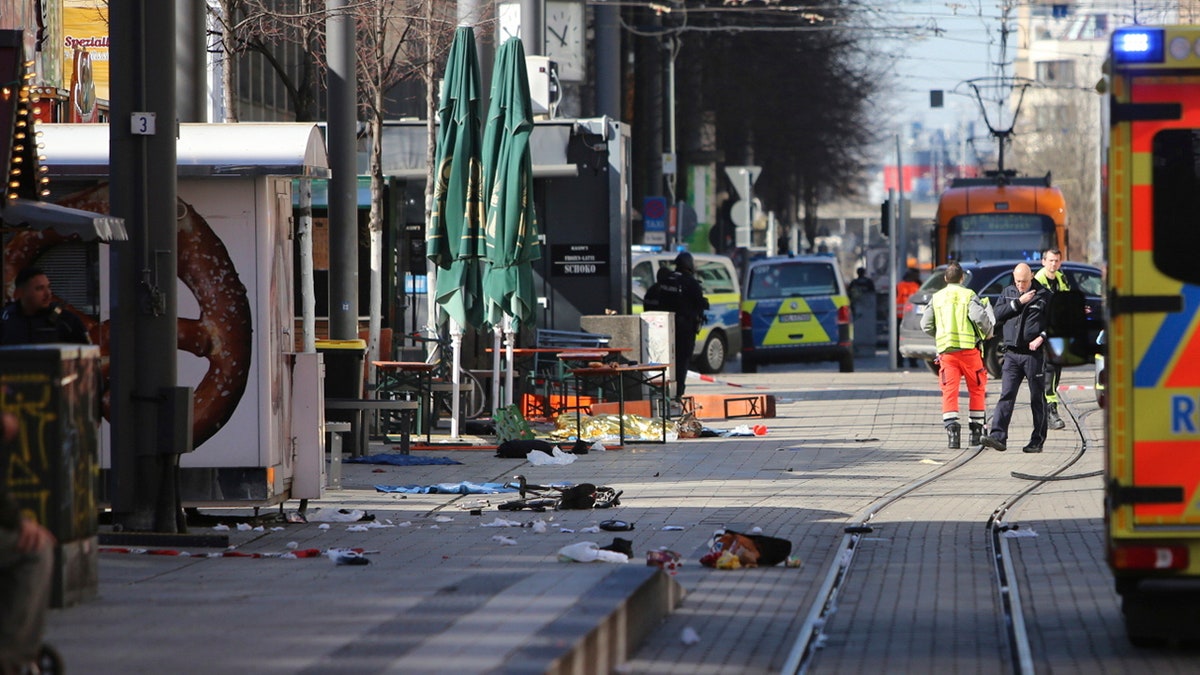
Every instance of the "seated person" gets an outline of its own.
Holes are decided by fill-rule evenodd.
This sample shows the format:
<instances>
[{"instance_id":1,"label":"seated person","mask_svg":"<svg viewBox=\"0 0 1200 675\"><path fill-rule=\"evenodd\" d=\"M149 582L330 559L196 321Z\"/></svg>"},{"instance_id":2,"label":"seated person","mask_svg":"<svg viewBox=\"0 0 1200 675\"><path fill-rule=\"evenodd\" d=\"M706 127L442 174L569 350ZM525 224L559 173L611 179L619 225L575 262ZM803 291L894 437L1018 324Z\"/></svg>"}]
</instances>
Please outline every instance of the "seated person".
<instances>
[{"instance_id":1,"label":"seated person","mask_svg":"<svg viewBox=\"0 0 1200 675\"><path fill-rule=\"evenodd\" d=\"M42 639L52 577L55 539L50 532L30 518L20 513L4 481L0 481L0 673L38 672L34 667L42 649ZM9 413L1 413L3 433L0 437L0 452L12 452L12 443L17 433L17 418Z\"/></svg>"}]
</instances>

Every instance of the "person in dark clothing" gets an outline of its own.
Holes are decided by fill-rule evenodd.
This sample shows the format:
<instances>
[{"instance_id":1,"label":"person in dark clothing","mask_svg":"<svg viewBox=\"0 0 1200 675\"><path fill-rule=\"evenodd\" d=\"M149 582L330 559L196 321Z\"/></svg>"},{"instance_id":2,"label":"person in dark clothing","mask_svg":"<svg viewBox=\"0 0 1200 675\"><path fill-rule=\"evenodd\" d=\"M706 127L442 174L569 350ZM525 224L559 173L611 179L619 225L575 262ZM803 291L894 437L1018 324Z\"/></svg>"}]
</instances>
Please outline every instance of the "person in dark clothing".
<instances>
[{"instance_id":1,"label":"person in dark clothing","mask_svg":"<svg viewBox=\"0 0 1200 675\"><path fill-rule=\"evenodd\" d=\"M1068 276L1061 270L1062 260L1062 254L1060 250L1053 248L1044 251L1042 255L1042 267L1034 276L1034 282L1052 293L1064 293L1074 290ZM1066 425L1059 415L1057 390L1062 370L1061 365L1047 364L1045 401L1047 405L1048 427L1055 430L1063 430ZM1086 306L1084 311L1091 311Z\"/></svg>"},{"instance_id":2,"label":"person in dark clothing","mask_svg":"<svg viewBox=\"0 0 1200 675\"><path fill-rule=\"evenodd\" d=\"M48 530L21 513L11 496L5 479L0 478L0 673L38 672L30 668L39 659L52 579L55 538ZM12 413L0 413L0 454L12 453L12 442L17 434L17 419ZM0 460L0 467L9 464Z\"/></svg>"},{"instance_id":3,"label":"person in dark clothing","mask_svg":"<svg viewBox=\"0 0 1200 675\"><path fill-rule=\"evenodd\" d=\"M704 322L704 312L710 307L700 284L695 277L695 265L693 256L686 251L678 254L674 262L674 270L665 275L660 269L656 282L646 294L645 307L649 310L670 311L674 313L675 357L673 372L676 385L675 400L680 401L684 395L686 384L685 380L695 345L696 335Z\"/></svg>"},{"instance_id":4,"label":"person in dark clothing","mask_svg":"<svg viewBox=\"0 0 1200 675\"><path fill-rule=\"evenodd\" d=\"M848 286L848 293L852 301L860 297L876 292L876 288L874 282L867 274L866 268L862 267L858 267L856 271L856 277Z\"/></svg>"},{"instance_id":5,"label":"person in dark clothing","mask_svg":"<svg viewBox=\"0 0 1200 675\"><path fill-rule=\"evenodd\" d=\"M1027 381L1030 394L1033 429L1029 443L1022 450L1027 453L1041 452L1047 433L1047 408L1045 402L1043 345L1047 336L1048 321L1047 304L1050 292L1034 282L1031 268L1024 262L1014 268L1014 283L1003 290L995 309L997 323L1002 327L1004 353L1001 394L993 413L990 434L982 439L983 446L1002 451L1007 449L1008 429L1018 389L1023 379Z\"/></svg>"},{"instance_id":6,"label":"person in dark clothing","mask_svg":"<svg viewBox=\"0 0 1200 675\"><path fill-rule=\"evenodd\" d=\"M82 321L74 314L56 305L53 301L49 278L41 269L30 267L20 271L16 277L14 299L0 311L0 345L55 343L89 344L89 338Z\"/></svg>"}]
</instances>

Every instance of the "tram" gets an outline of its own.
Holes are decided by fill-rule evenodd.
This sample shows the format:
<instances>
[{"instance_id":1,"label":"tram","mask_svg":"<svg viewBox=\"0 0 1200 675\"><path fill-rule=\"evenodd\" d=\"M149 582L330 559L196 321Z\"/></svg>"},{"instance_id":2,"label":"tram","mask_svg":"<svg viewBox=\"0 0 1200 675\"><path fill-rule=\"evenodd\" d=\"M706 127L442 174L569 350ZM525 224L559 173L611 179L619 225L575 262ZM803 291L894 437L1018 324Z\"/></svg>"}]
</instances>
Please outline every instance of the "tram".
<instances>
[{"instance_id":1,"label":"tram","mask_svg":"<svg viewBox=\"0 0 1200 675\"><path fill-rule=\"evenodd\" d=\"M988 177L955 179L939 198L932 238L935 265L946 264L952 260L967 262L1017 259L1031 261L1040 260L1042 251L1052 248L1067 251L1066 216L1065 199L1060 189L1052 185L1049 173L1042 177L1018 177L1011 171L988 172Z\"/></svg>"}]
</instances>

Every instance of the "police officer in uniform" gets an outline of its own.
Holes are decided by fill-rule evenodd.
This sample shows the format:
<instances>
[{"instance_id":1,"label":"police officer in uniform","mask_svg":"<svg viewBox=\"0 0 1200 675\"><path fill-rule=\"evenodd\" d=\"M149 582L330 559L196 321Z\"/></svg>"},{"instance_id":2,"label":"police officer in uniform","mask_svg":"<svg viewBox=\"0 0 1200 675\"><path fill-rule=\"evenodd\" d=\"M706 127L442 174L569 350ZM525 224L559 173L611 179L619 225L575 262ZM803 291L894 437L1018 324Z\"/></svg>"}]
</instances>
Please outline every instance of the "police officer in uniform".
<instances>
[{"instance_id":1,"label":"police officer in uniform","mask_svg":"<svg viewBox=\"0 0 1200 675\"><path fill-rule=\"evenodd\" d=\"M645 306L647 310L670 311L674 313L675 353L674 378L676 384L675 399L678 403L684 395L686 377L695 344L696 335L704 322L704 313L709 307L709 302L704 296L702 287L695 277L695 265L693 256L685 251L678 254L674 262L674 270L664 277L660 272L657 283L646 293Z\"/></svg>"},{"instance_id":2,"label":"police officer in uniform","mask_svg":"<svg viewBox=\"0 0 1200 675\"><path fill-rule=\"evenodd\" d=\"M14 301L5 306L0 314L0 345L36 344L43 343L65 343L88 344L89 340L85 327L78 317L54 304L48 276L40 268L31 267L20 270L15 281Z\"/></svg>"}]
</instances>

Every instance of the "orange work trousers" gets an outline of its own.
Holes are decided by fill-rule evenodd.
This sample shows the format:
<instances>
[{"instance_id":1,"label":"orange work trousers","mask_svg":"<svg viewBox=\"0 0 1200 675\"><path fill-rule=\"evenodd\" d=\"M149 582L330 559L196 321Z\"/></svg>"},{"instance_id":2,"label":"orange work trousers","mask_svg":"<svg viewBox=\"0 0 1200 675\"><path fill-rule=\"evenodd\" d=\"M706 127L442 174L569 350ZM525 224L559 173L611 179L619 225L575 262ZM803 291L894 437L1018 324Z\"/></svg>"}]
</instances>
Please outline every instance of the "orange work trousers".
<instances>
[{"instance_id":1,"label":"orange work trousers","mask_svg":"<svg viewBox=\"0 0 1200 675\"><path fill-rule=\"evenodd\" d=\"M959 409L960 385L961 380L967 380L969 411L985 411L987 375L978 348L958 351L942 353L939 357L940 369L940 383L942 394L942 414L952 412L957 413Z\"/></svg>"}]
</instances>

